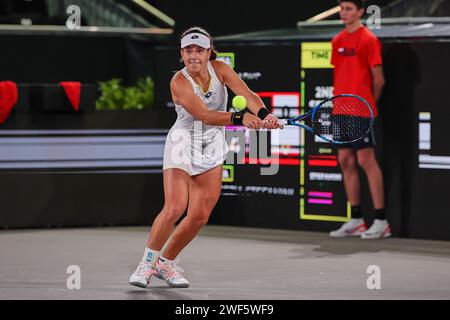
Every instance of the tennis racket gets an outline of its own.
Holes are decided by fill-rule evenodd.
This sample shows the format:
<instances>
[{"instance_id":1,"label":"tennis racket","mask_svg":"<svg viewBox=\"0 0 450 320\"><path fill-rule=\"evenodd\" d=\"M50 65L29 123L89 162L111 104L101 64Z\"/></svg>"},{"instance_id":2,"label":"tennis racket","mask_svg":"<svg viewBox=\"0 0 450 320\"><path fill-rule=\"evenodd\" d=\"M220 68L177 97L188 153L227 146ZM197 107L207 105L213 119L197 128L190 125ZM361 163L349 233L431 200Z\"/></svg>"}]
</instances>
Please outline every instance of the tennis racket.
<instances>
[{"instance_id":1,"label":"tennis racket","mask_svg":"<svg viewBox=\"0 0 450 320\"><path fill-rule=\"evenodd\" d=\"M368 135L374 124L374 114L372 108L366 100L356 95L350 94L342 94L326 99L318 104L306 113L296 118L280 119L279 123L284 126L289 125L300 127L318 136L325 141L335 144L346 144L358 141Z\"/></svg>"}]
</instances>

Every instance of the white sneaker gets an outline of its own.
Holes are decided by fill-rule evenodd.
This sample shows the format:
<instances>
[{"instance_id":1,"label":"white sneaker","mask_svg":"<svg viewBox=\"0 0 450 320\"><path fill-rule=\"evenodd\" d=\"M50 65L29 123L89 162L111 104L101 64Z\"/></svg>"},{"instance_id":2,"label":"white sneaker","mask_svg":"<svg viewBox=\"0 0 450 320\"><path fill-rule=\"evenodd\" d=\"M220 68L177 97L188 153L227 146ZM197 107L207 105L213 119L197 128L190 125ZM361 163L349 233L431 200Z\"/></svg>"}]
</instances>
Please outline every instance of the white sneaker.
<instances>
[{"instance_id":1,"label":"white sneaker","mask_svg":"<svg viewBox=\"0 0 450 320\"><path fill-rule=\"evenodd\" d=\"M145 288L149 285L152 275L156 275L156 272L154 268L149 261L141 261L134 273L130 276L129 281L130 284L136 286L143 288Z\"/></svg>"},{"instance_id":2,"label":"white sneaker","mask_svg":"<svg viewBox=\"0 0 450 320\"><path fill-rule=\"evenodd\" d=\"M386 238L391 236L391 230L387 220L383 220L375 219L371 227L361 235L362 240L363 239L379 239Z\"/></svg>"},{"instance_id":3,"label":"white sneaker","mask_svg":"<svg viewBox=\"0 0 450 320\"><path fill-rule=\"evenodd\" d=\"M185 288L189 287L189 282L180 274L185 271L178 265L178 259L174 260L167 260L163 263L159 258L157 262L155 268L157 272L166 282L169 286L174 287L181 288Z\"/></svg>"},{"instance_id":4,"label":"white sneaker","mask_svg":"<svg viewBox=\"0 0 450 320\"><path fill-rule=\"evenodd\" d=\"M361 236L366 230L367 229L363 219L352 219L348 222L343 224L338 230L332 231L328 234L332 237L337 238Z\"/></svg>"}]
</instances>

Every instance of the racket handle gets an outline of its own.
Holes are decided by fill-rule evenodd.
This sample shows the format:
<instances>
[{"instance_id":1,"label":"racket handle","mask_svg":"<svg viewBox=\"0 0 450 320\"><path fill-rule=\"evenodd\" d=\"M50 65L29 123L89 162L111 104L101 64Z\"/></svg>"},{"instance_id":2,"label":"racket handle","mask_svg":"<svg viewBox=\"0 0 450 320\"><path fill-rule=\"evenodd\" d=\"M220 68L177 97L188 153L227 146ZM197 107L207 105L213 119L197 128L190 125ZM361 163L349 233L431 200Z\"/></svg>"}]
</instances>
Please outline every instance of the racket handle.
<instances>
[{"instance_id":1,"label":"racket handle","mask_svg":"<svg viewBox=\"0 0 450 320\"><path fill-rule=\"evenodd\" d=\"M279 118L278 123L281 127L282 128L287 125L288 125L288 120L286 119L280 119Z\"/></svg>"}]
</instances>

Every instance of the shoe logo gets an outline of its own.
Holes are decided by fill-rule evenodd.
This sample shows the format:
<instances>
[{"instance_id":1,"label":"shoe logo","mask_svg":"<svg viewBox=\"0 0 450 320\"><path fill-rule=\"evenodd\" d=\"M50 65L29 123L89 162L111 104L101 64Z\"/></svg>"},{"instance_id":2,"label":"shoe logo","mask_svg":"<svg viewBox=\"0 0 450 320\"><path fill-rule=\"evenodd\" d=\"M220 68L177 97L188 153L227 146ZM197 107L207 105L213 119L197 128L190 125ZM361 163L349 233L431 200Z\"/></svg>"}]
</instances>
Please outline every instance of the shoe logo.
<instances>
[{"instance_id":1,"label":"shoe logo","mask_svg":"<svg viewBox=\"0 0 450 320\"><path fill-rule=\"evenodd\" d=\"M153 253L149 252L146 259L148 262L151 262L153 255Z\"/></svg>"},{"instance_id":2,"label":"shoe logo","mask_svg":"<svg viewBox=\"0 0 450 320\"><path fill-rule=\"evenodd\" d=\"M158 273L162 274L166 273L166 270L162 268L160 268L157 266L156 265L155 270L157 270Z\"/></svg>"}]
</instances>

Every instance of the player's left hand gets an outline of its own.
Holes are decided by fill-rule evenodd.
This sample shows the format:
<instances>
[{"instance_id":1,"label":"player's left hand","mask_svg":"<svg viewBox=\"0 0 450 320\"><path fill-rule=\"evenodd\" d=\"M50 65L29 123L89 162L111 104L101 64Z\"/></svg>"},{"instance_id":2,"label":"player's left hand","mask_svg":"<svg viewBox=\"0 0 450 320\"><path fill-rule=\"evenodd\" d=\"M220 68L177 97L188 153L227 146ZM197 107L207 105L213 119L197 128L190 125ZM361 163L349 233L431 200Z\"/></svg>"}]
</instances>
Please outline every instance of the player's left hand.
<instances>
[{"instance_id":1,"label":"player's left hand","mask_svg":"<svg viewBox=\"0 0 450 320\"><path fill-rule=\"evenodd\" d=\"M279 120L275 115L271 114L269 114L264 118L263 123L264 124L263 127L265 129L272 129L283 128L283 126L279 124Z\"/></svg>"}]
</instances>

